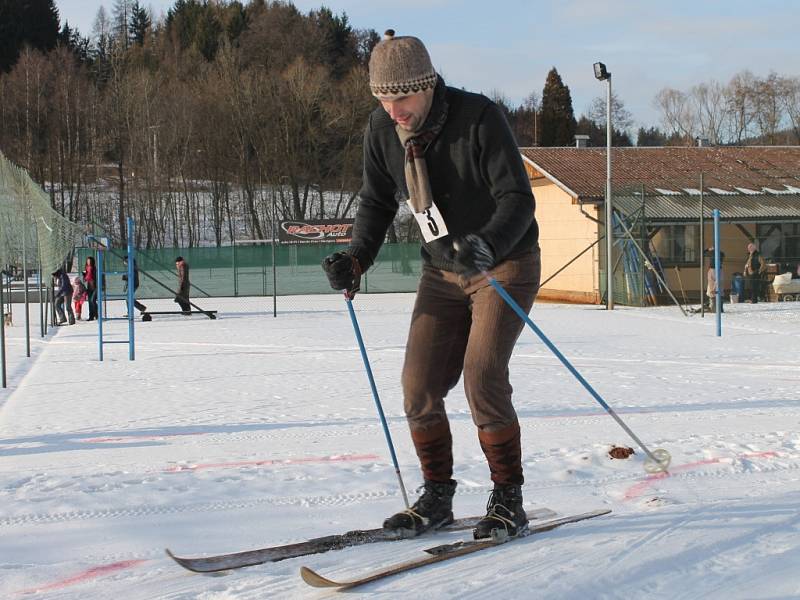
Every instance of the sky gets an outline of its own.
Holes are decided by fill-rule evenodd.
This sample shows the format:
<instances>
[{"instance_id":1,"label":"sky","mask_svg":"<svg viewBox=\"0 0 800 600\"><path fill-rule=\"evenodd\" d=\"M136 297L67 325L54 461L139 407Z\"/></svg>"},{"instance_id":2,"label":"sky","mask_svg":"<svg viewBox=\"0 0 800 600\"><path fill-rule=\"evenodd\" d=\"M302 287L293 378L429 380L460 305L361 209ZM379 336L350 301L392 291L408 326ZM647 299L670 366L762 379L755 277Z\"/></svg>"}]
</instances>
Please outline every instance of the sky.
<instances>
[{"instance_id":1,"label":"sky","mask_svg":"<svg viewBox=\"0 0 800 600\"><path fill-rule=\"evenodd\" d=\"M324 4L337 14L346 13L353 27L382 31L392 27L400 35L415 35L425 41L437 69L449 84L489 94L499 90L514 106L520 104L533 91L540 96L547 73L554 65L571 91L576 116L586 113L593 99L606 94L605 84L593 79L592 63L602 60L612 74L613 90L633 116L636 126L658 125L658 112L653 105L654 96L665 86L687 91L694 85L715 80L723 84L745 68L760 77L772 71L784 76L800 76L800 0L674 0L667 3L636 0L564 0L557 2L538 0L408 0L401 2L381 0L327 0ZM95 14L102 3L109 12L114 0L56 0L62 19L79 28L84 35L90 34ZM156 17L165 13L175 0L143 0ZM294 4L303 12L321 7L320 0L295 0Z\"/></svg>"}]
</instances>

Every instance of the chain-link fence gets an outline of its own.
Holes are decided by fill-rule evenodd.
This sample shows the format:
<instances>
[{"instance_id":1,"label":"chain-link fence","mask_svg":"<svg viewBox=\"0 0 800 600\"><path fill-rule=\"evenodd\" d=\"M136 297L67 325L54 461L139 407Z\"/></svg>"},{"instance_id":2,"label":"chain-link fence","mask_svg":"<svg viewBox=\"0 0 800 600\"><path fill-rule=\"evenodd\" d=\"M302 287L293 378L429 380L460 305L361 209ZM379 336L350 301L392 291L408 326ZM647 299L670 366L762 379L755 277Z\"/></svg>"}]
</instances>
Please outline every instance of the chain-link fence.
<instances>
[{"instance_id":1,"label":"chain-link fence","mask_svg":"<svg viewBox=\"0 0 800 600\"><path fill-rule=\"evenodd\" d=\"M80 239L80 227L66 219L51 207L50 196L30 178L27 172L11 163L0 152L0 264L5 269L10 267L17 268L40 264L42 272L48 274L60 267L71 254L75 245Z\"/></svg>"},{"instance_id":2,"label":"chain-link fence","mask_svg":"<svg viewBox=\"0 0 800 600\"><path fill-rule=\"evenodd\" d=\"M142 275L137 293L138 298L168 298L177 287L177 274L174 260L181 255L190 265L191 294L193 298L282 296L333 293L321 268L324 257L343 248L338 244L285 245L266 243L255 245L236 245L217 247L137 249L136 263ZM362 278L360 293L415 292L421 267L420 248L418 243L384 244L372 268ZM126 251L122 248L112 248L106 255L106 271L123 271L122 259ZM80 271L88 255L93 255L95 251L89 247L77 249L75 270ZM118 293L123 285L120 278L110 278L107 284L109 293Z\"/></svg>"}]
</instances>

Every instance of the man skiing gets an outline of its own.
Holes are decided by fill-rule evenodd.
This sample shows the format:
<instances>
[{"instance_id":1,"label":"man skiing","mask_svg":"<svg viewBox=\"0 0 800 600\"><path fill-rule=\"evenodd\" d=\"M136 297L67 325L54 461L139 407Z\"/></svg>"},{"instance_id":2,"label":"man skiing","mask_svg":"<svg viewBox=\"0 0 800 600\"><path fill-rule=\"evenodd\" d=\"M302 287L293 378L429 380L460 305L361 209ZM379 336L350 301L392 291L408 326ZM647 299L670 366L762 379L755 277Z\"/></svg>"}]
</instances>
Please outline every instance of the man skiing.
<instances>
[{"instance_id":1,"label":"man skiing","mask_svg":"<svg viewBox=\"0 0 800 600\"><path fill-rule=\"evenodd\" d=\"M494 486L485 515L474 531L475 538L489 537L495 528L514 536L528 528L521 490L523 480L519 423L511 401L508 364L523 323L488 282L485 273L494 277L526 312L530 310L538 290L541 267L531 185L512 134L500 109L484 96L449 87L435 71L425 46L415 37L396 37L390 29L372 51L369 67L371 92L382 105L370 114L364 137L363 179L350 248L326 257L322 264L332 288L345 291L352 300L359 288L361 274L372 265L398 209L397 195L406 200L419 225L423 239L421 251L423 266L412 316L402 375L405 412L424 479L424 492L411 508L387 518L383 528L417 533L451 523L454 492L452 438L443 399L463 375L466 395Z\"/></svg>"}]
</instances>

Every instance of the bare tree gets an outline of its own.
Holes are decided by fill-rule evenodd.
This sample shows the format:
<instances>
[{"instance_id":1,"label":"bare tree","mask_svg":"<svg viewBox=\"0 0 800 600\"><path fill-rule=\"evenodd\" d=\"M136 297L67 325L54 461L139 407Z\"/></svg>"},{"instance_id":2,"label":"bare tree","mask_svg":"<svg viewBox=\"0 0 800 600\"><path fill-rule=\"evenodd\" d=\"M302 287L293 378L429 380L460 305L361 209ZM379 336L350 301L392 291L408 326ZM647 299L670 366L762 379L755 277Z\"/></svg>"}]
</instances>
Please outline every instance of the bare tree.
<instances>
[{"instance_id":1,"label":"bare tree","mask_svg":"<svg viewBox=\"0 0 800 600\"><path fill-rule=\"evenodd\" d=\"M795 143L800 143L800 77L787 77L779 79L779 101L787 117L794 135Z\"/></svg>"},{"instance_id":2,"label":"bare tree","mask_svg":"<svg viewBox=\"0 0 800 600\"><path fill-rule=\"evenodd\" d=\"M737 144L741 144L748 134L755 115L756 78L748 71L742 71L734 76L724 90L727 117L728 139Z\"/></svg>"},{"instance_id":3,"label":"bare tree","mask_svg":"<svg viewBox=\"0 0 800 600\"><path fill-rule=\"evenodd\" d=\"M760 137L770 144L775 144L783 116L780 98L780 79L776 73L771 72L767 77L758 81L755 92L755 121Z\"/></svg>"},{"instance_id":4,"label":"bare tree","mask_svg":"<svg viewBox=\"0 0 800 600\"><path fill-rule=\"evenodd\" d=\"M699 84L691 88L690 97L693 102L697 117L697 122L699 129L699 136L716 145L722 142L722 134L727 116L724 87L716 81Z\"/></svg>"},{"instance_id":5,"label":"bare tree","mask_svg":"<svg viewBox=\"0 0 800 600\"><path fill-rule=\"evenodd\" d=\"M625 108L624 103L617 94L612 91L611 104L612 128L621 131L627 131L632 127L633 123L632 114ZM588 118L592 121L599 127L605 131L607 120L606 116L608 102L606 96L597 96L592 102L587 113Z\"/></svg>"},{"instance_id":6,"label":"bare tree","mask_svg":"<svg viewBox=\"0 0 800 600\"><path fill-rule=\"evenodd\" d=\"M695 137L697 129L697 116L686 94L678 90L670 88L663 88L657 95L654 102L656 107L660 110L662 123L670 136L683 138L687 144L691 144Z\"/></svg>"}]
</instances>

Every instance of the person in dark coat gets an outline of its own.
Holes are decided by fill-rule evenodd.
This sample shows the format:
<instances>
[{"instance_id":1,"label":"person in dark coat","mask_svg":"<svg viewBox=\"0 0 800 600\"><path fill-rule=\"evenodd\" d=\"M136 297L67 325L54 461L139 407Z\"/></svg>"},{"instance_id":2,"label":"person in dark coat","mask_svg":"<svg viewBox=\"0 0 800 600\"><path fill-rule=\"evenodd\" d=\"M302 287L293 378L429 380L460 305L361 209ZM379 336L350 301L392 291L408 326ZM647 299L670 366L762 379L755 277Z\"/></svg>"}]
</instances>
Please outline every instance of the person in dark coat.
<instances>
[{"instance_id":1,"label":"person in dark coat","mask_svg":"<svg viewBox=\"0 0 800 600\"><path fill-rule=\"evenodd\" d=\"M369 66L371 91L381 105L370 114L364 137L363 178L350 248L326 257L322 264L332 289L343 290L352 301L359 288L361 276L373 263L399 207L397 197L405 198L421 230L423 267L411 321L402 376L405 411L424 480L424 493L411 508L385 520L384 529L414 533L441 526L453 520L452 499L454 494L452 437L443 399L463 375L466 395L494 486L487 505L487 513L474 530L475 537L489 537L496 528L514 536L528 528L522 500L523 477L520 426L512 403L508 364L524 323L487 281L487 273L503 286L526 313L531 309L540 283L540 258L534 200L531 185L513 135L501 109L487 97L448 86L435 71L425 46L416 37L396 37L391 29L372 51Z\"/></svg>"},{"instance_id":2,"label":"person in dark coat","mask_svg":"<svg viewBox=\"0 0 800 600\"><path fill-rule=\"evenodd\" d=\"M70 326L75 324L75 316L72 306L73 288L69 276L62 267L51 274L54 278L54 304L58 318L57 325L63 325L67 322Z\"/></svg>"},{"instance_id":3,"label":"person in dark coat","mask_svg":"<svg viewBox=\"0 0 800 600\"><path fill-rule=\"evenodd\" d=\"M134 258L133 265L134 291L134 307L142 313L146 312L146 306L140 303L135 297L135 293L140 284L139 272L136 260ZM126 294L128 290L128 278L127 273L122 275L122 279L124 282L124 290ZM123 263L127 271L128 268L128 256L123 257Z\"/></svg>"},{"instance_id":4,"label":"person in dark coat","mask_svg":"<svg viewBox=\"0 0 800 600\"><path fill-rule=\"evenodd\" d=\"M190 290L189 265L181 255L176 258L175 264L178 276L178 289L174 301L179 304L184 315L191 315L191 305L189 301Z\"/></svg>"},{"instance_id":5,"label":"person in dark coat","mask_svg":"<svg viewBox=\"0 0 800 600\"><path fill-rule=\"evenodd\" d=\"M749 284L751 303L757 303L762 293L762 285L763 275L766 271L766 263L763 259L753 243L748 243L747 248L749 255L746 261L744 269L744 273Z\"/></svg>"}]
</instances>

